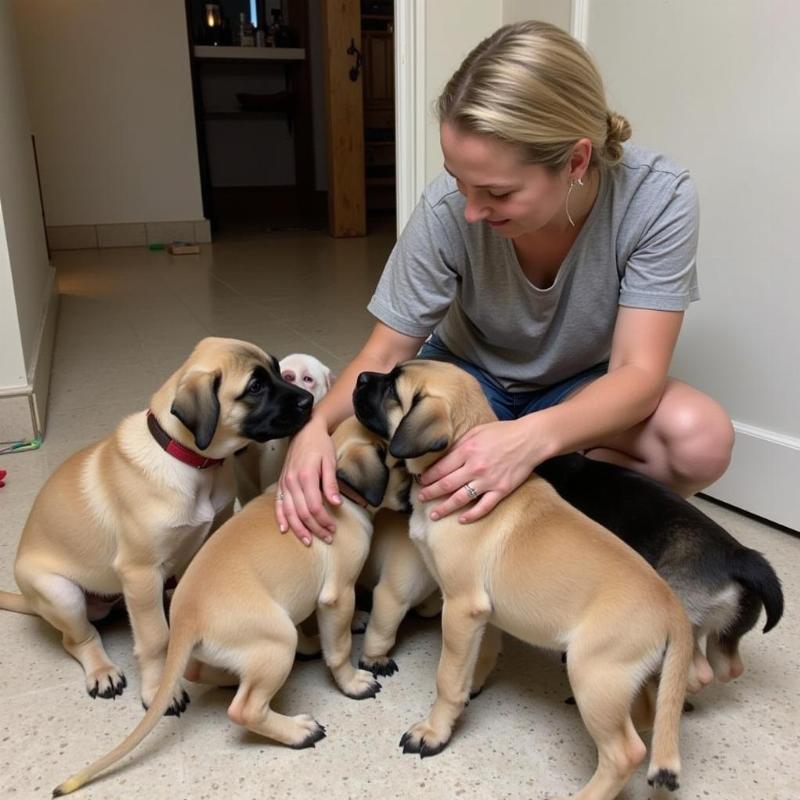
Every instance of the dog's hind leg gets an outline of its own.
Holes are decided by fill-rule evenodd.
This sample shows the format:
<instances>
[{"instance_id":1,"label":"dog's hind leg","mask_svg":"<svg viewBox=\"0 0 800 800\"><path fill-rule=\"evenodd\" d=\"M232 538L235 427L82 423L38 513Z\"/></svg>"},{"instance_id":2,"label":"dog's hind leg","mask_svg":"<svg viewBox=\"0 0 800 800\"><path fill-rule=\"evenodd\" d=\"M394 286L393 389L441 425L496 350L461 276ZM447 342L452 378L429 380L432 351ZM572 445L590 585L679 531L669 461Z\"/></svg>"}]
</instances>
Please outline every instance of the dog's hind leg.
<instances>
[{"instance_id":1,"label":"dog's hind leg","mask_svg":"<svg viewBox=\"0 0 800 800\"><path fill-rule=\"evenodd\" d=\"M63 646L83 667L87 692L91 697L112 698L122 694L127 682L123 672L111 660L105 651L98 631L88 620L85 594L79 586L61 575L46 573L27 575L25 565L18 563L16 573L18 584L28 598L32 600L37 613L62 633Z\"/></svg>"},{"instance_id":2,"label":"dog's hind leg","mask_svg":"<svg viewBox=\"0 0 800 800\"><path fill-rule=\"evenodd\" d=\"M635 729L629 713L635 696L641 687L639 677L628 663L581 656L576 648L571 647L568 670L575 699L585 725L596 744L598 753L598 766L590 782L574 796L574 800L611 800L617 796L646 755L646 748Z\"/></svg>"},{"instance_id":3,"label":"dog's hind leg","mask_svg":"<svg viewBox=\"0 0 800 800\"><path fill-rule=\"evenodd\" d=\"M738 650L739 641L743 635L753 628L758 620L762 606L761 600L752 592L744 592L741 597L735 619L724 631L712 632L708 635L707 648L707 654L716 680L725 683L740 676L744 670L744 666Z\"/></svg>"},{"instance_id":4,"label":"dog's hind leg","mask_svg":"<svg viewBox=\"0 0 800 800\"><path fill-rule=\"evenodd\" d=\"M308 715L302 714L291 717L278 713L270 708L270 703L285 681L291 671L294 660L296 645L296 630L288 617L271 615L268 620L263 620L266 624L258 625L251 630L252 637L246 646L246 652L242 654L245 664L238 690L228 709L228 716L234 722L260 735L296 749L309 747L325 736L324 728Z\"/></svg>"}]
</instances>

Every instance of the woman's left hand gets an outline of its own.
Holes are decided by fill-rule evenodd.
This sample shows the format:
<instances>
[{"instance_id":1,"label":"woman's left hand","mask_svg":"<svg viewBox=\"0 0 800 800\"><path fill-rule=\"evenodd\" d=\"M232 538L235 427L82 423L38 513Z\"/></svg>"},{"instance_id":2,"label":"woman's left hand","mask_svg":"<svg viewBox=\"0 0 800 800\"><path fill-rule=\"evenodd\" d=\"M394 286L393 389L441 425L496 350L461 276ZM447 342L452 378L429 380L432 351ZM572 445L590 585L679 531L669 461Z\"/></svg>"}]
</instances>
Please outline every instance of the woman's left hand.
<instances>
[{"instance_id":1,"label":"woman's left hand","mask_svg":"<svg viewBox=\"0 0 800 800\"><path fill-rule=\"evenodd\" d=\"M464 435L448 453L420 477L423 486L418 499L425 501L450 495L444 502L434 507L430 515L433 520L444 517L471 503L477 497L475 505L459 516L459 522L465 523L472 522L484 516L530 476L535 466L546 457L543 441L537 442L530 429L533 415L520 420L495 422L477 426Z\"/></svg>"}]
</instances>

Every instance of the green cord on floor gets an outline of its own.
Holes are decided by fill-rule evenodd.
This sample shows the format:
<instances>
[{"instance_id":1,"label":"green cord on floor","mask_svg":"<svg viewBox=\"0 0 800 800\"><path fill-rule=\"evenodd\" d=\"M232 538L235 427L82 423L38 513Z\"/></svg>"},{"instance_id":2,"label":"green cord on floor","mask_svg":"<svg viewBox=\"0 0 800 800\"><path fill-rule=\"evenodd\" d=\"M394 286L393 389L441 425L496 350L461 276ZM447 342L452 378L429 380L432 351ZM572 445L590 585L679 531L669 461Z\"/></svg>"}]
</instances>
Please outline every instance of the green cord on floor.
<instances>
[{"instance_id":1,"label":"green cord on floor","mask_svg":"<svg viewBox=\"0 0 800 800\"><path fill-rule=\"evenodd\" d=\"M11 454L39 449L42 445L42 441L41 437L36 437L31 440L25 440L13 443L0 448L0 455Z\"/></svg>"}]
</instances>

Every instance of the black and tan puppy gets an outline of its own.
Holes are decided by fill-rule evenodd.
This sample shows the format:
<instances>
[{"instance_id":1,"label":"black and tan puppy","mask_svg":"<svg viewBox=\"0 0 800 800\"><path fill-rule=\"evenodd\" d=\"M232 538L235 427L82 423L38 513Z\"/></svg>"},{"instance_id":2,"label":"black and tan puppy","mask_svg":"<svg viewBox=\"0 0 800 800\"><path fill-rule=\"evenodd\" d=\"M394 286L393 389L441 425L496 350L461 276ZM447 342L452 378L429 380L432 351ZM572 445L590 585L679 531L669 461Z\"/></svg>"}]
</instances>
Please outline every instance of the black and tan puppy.
<instances>
[{"instance_id":1,"label":"black and tan puppy","mask_svg":"<svg viewBox=\"0 0 800 800\"><path fill-rule=\"evenodd\" d=\"M106 698L121 694L127 679L107 655L93 621L102 618L121 594L125 598L141 674L141 698L149 706L158 688L168 640L168 630L163 607L163 580L183 571L208 534L216 515L234 500L233 477L221 461L251 441L261 442L295 433L309 418L313 396L282 380L276 360L254 345L234 339L209 338L202 340L184 363L152 397L149 409L127 416L110 436L77 452L56 470L38 494L20 539L14 573L22 595L0 591L0 608L39 615L62 632L64 648L83 666L88 694ZM168 707L173 712L185 708L186 694L179 685Z\"/></svg>"},{"instance_id":2,"label":"black and tan puppy","mask_svg":"<svg viewBox=\"0 0 800 800\"><path fill-rule=\"evenodd\" d=\"M698 648L695 664L699 679L706 684L713 677L723 683L738 677L744 669L738 650L739 640L756 624L763 605L766 612L765 633L777 624L783 614L783 597L780 582L773 568L761 554L744 546L703 512L659 482L629 469L572 454L548 460L536 469L567 501L618 536L647 560L669 584L683 604L694 627ZM709 664L701 660L703 643Z\"/></svg>"},{"instance_id":3,"label":"black and tan puppy","mask_svg":"<svg viewBox=\"0 0 800 800\"><path fill-rule=\"evenodd\" d=\"M351 643L350 627L355 603L355 582L367 558L372 530L372 516L378 507L407 509L410 478L401 462L387 455L385 443L350 417L333 434L337 455L337 475L343 496L342 505L331 510L338 528L331 546L318 541L306 548L293 535L281 536L274 514L275 485L254 499L215 533L194 559L179 583L171 605L169 646L162 683L144 719L118 747L56 788L55 797L74 791L132 750L155 726L169 704L188 664L192 681L228 683L232 672L240 685L227 713L233 721L260 735L298 749L311 746L326 735L323 728L309 715L286 716L273 711L269 704L292 670L298 638L296 626L316 611L323 655L339 688L349 697L360 699L373 696L381 688L370 672L354 668L350 661Z\"/></svg>"},{"instance_id":4,"label":"black and tan puppy","mask_svg":"<svg viewBox=\"0 0 800 800\"><path fill-rule=\"evenodd\" d=\"M575 797L581 800L609 800L616 797L647 752L630 719L633 702L648 677L661 670L648 781L674 790L679 774L678 729L693 649L692 628L679 600L645 560L614 535L572 507L544 480L534 475L484 517L471 524L460 524L454 516L430 520L431 502L419 502L417 484L412 484L410 533L443 593L442 631L443 645L437 676L437 699L428 717L408 730L400 742L405 751L434 756L446 746L469 695L495 661L500 629L536 646L568 651L568 674L581 715L598 748L598 768L590 781ZM390 455L405 459L409 472L419 476L473 426L496 420L476 380L458 367L440 362L419 360L403 363L387 374L362 373L354 393L354 407L360 422L388 441Z\"/></svg>"}]
</instances>

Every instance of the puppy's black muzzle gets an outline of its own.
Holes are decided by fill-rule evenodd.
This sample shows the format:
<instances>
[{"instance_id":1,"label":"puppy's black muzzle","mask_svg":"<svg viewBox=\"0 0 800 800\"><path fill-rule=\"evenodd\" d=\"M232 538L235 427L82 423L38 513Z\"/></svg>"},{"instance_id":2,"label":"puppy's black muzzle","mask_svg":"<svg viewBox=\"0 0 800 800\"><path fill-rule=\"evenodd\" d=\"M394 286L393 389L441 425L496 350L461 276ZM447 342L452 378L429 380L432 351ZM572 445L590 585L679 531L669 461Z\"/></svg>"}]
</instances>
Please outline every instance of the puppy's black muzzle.
<instances>
[{"instance_id":1,"label":"puppy's black muzzle","mask_svg":"<svg viewBox=\"0 0 800 800\"><path fill-rule=\"evenodd\" d=\"M397 368L391 372L386 374L373 372L363 372L358 376L353 395L354 412L358 420L369 430L385 439L389 438L385 407L386 397L395 397L394 383L396 376Z\"/></svg>"},{"instance_id":2,"label":"puppy's black muzzle","mask_svg":"<svg viewBox=\"0 0 800 800\"><path fill-rule=\"evenodd\" d=\"M267 388L251 412L247 416L241 431L243 435L258 442L281 438L295 434L310 418L314 401L313 395L305 390L269 374Z\"/></svg>"}]
</instances>

